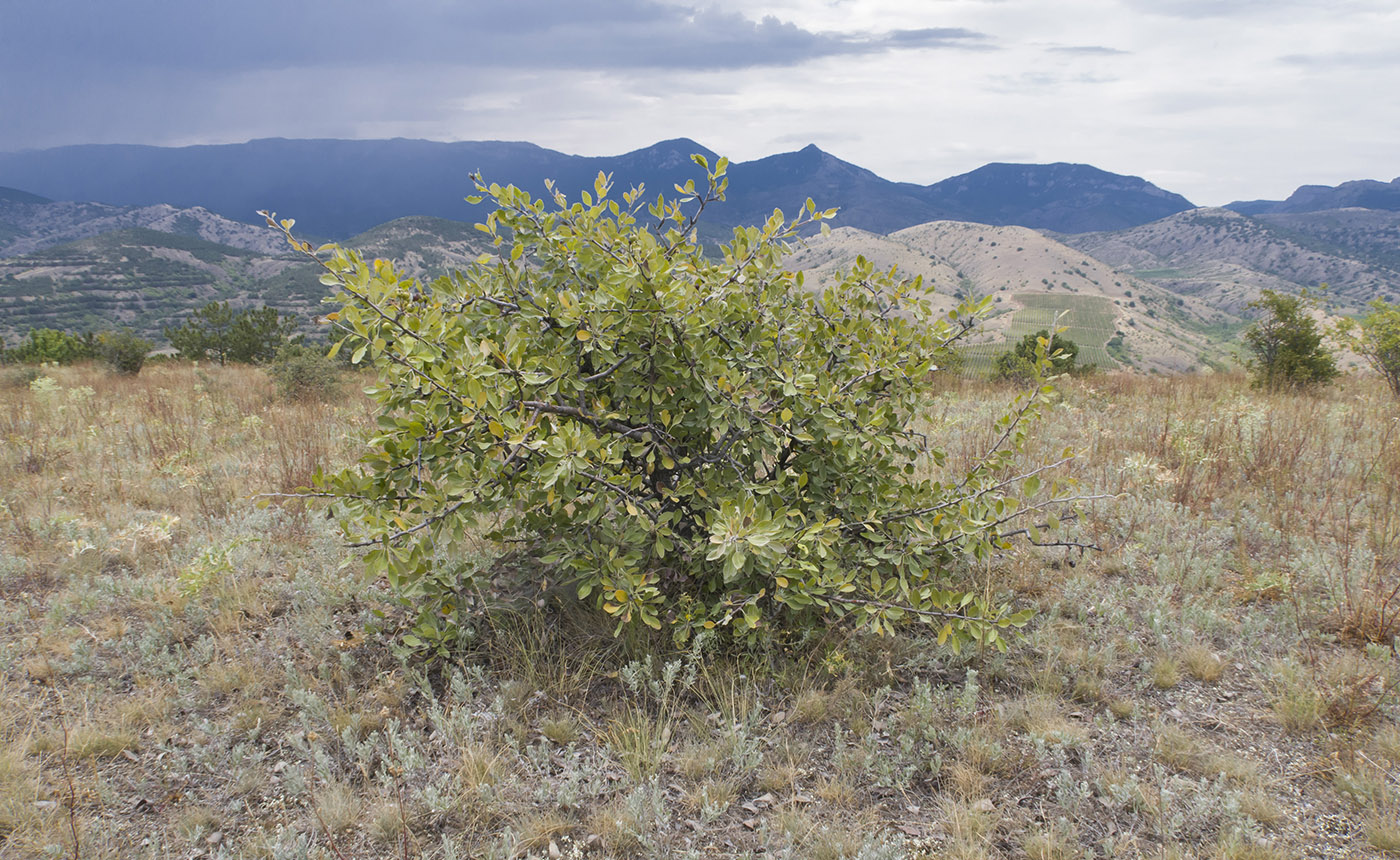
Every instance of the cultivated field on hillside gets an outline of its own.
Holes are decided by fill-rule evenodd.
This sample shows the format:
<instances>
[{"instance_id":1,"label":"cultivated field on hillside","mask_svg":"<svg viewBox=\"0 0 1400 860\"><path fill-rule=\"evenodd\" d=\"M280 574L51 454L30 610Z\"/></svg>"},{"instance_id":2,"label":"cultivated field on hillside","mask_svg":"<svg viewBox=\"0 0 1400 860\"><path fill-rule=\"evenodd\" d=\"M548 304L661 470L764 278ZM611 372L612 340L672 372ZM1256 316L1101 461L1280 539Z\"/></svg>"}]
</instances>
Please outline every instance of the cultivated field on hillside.
<instances>
[{"instance_id":1,"label":"cultivated field on hillside","mask_svg":"<svg viewBox=\"0 0 1400 860\"><path fill-rule=\"evenodd\" d=\"M982 586L1038 612L1025 637L1005 653L950 655L917 630L881 638L826 634L738 653L709 642L683 652L641 635L617 638L587 613L551 606L481 619L474 648L432 669L397 658L390 644L401 611L380 584L367 582L320 509L293 501L259 508L252 497L305 485L315 470L351 463L373 418L354 377L333 402L286 402L256 369L154 364L132 379L89 368L0 371L0 849L3 857L528 858L562 857L1009 858L1370 858L1400 851L1400 737L1395 640L1400 624L1400 407L1375 380L1353 377L1315 395L1261 395L1236 376L1153 378L1106 374L1068 382L1038 428L1032 457L1071 447L1084 494L1101 496L1065 534L1100 551L1026 546L974 572ZM929 397L923 422L955 462L984 452L1008 389L955 379Z\"/></svg>"},{"instance_id":2,"label":"cultivated field on hillside","mask_svg":"<svg viewBox=\"0 0 1400 860\"><path fill-rule=\"evenodd\" d=\"M1104 297L1048 293L1018 293L1014 298L1022 307L1014 312L1004 340L998 342L971 344L960 351L966 362L965 371L975 375L986 375L992 372L997 356L1010 350L1027 335L1064 328L1062 335L1080 347L1076 362L1081 366L1094 364L1101 370L1116 368L1118 364L1105 348L1115 333L1117 312L1112 302Z\"/></svg>"}]
</instances>

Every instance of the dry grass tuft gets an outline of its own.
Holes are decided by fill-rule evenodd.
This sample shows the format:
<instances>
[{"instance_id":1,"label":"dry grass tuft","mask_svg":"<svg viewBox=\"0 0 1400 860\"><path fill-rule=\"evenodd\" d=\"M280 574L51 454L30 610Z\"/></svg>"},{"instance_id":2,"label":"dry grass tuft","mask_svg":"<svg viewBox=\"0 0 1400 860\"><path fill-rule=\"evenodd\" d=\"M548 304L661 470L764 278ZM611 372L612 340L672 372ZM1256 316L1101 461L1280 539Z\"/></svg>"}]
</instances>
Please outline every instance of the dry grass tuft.
<instances>
[{"instance_id":1,"label":"dry grass tuft","mask_svg":"<svg viewBox=\"0 0 1400 860\"><path fill-rule=\"evenodd\" d=\"M1022 842L1022 849L1030 860L1078 860L1084 856L1078 843L1072 834L1054 826L1048 830L1029 834Z\"/></svg>"},{"instance_id":2,"label":"dry grass tuft","mask_svg":"<svg viewBox=\"0 0 1400 860\"><path fill-rule=\"evenodd\" d=\"M1286 811L1282 805L1261 788L1251 788L1241 793L1239 797L1240 810L1244 814L1258 823L1267 827L1277 827L1286 820Z\"/></svg>"},{"instance_id":3,"label":"dry grass tuft","mask_svg":"<svg viewBox=\"0 0 1400 860\"><path fill-rule=\"evenodd\" d=\"M1154 660L1150 669L1150 676L1153 686L1160 690L1165 690L1176 686L1181 680L1181 670L1180 665L1174 657L1163 655Z\"/></svg>"},{"instance_id":4,"label":"dry grass tuft","mask_svg":"<svg viewBox=\"0 0 1400 860\"><path fill-rule=\"evenodd\" d=\"M313 808L317 820L330 834L340 834L355 826L360 820L362 808L362 800L357 791L350 785L340 782L332 782L313 792L312 798Z\"/></svg>"},{"instance_id":5,"label":"dry grass tuft","mask_svg":"<svg viewBox=\"0 0 1400 860\"><path fill-rule=\"evenodd\" d=\"M1368 821L1365 831L1366 839L1371 846L1384 854L1392 856L1400 856L1400 822L1393 814L1387 815L1375 815Z\"/></svg>"},{"instance_id":6,"label":"dry grass tuft","mask_svg":"<svg viewBox=\"0 0 1400 860\"><path fill-rule=\"evenodd\" d=\"M1007 708L1008 722L1017 730L1032 737L1048 743L1071 744L1083 741L1088 734L1082 723L1072 722L1066 718L1060 706L1049 698L1042 695L1033 695L1014 702Z\"/></svg>"},{"instance_id":7,"label":"dry grass tuft","mask_svg":"<svg viewBox=\"0 0 1400 860\"><path fill-rule=\"evenodd\" d=\"M985 797L989 779L981 769L966 761L959 761L946 770L948 786L959 799L969 802Z\"/></svg>"},{"instance_id":8,"label":"dry grass tuft","mask_svg":"<svg viewBox=\"0 0 1400 860\"><path fill-rule=\"evenodd\" d=\"M69 734L68 743L68 753L77 758L111 758L138 747L138 740L135 734L119 727L104 726L91 723L85 723L74 727Z\"/></svg>"},{"instance_id":9,"label":"dry grass tuft","mask_svg":"<svg viewBox=\"0 0 1400 860\"><path fill-rule=\"evenodd\" d=\"M1157 729L1155 751L1157 758L1174 768L1208 778L1224 777L1240 784L1255 785L1261 783L1261 775L1257 764L1236 754L1218 751L1202 740L1195 738L1178 728L1171 726L1162 726Z\"/></svg>"},{"instance_id":10,"label":"dry grass tuft","mask_svg":"<svg viewBox=\"0 0 1400 860\"><path fill-rule=\"evenodd\" d=\"M1224 671L1225 663L1219 656L1206 647L1198 644L1189 647L1183 652L1182 661L1188 674L1196 680L1208 683L1215 683L1220 679Z\"/></svg>"},{"instance_id":11,"label":"dry grass tuft","mask_svg":"<svg viewBox=\"0 0 1400 860\"><path fill-rule=\"evenodd\" d=\"M1214 856L1215 860L1289 860L1294 856L1283 849L1262 841L1253 841L1232 837L1221 841Z\"/></svg>"},{"instance_id":12,"label":"dry grass tuft","mask_svg":"<svg viewBox=\"0 0 1400 860\"><path fill-rule=\"evenodd\" d=\"M567 715L561 715L544 719L540 725L540 733L554 743L566 746L579 740L582 735L582 731L577 721Z\"/></svg>"}]
</instances>

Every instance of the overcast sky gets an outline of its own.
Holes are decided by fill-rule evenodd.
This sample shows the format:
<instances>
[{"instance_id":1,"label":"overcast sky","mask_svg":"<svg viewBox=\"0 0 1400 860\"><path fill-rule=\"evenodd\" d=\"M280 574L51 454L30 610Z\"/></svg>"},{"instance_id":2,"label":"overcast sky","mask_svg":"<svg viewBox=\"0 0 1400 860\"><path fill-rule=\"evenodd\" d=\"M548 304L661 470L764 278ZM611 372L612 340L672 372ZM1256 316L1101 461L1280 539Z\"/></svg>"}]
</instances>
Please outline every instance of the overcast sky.
<instances>
[{"instance_id":1,"label":"overcast sky","mask_svg":"<svg viewBox=\"0 0 1400 860\"><path fill-rule=\"evenodd\" d=\"M684 135L738 162L814 144L890 179L928 184L993 161L1081 162L1146 178L1206 206L1241 199L1286 197L1298 184L1400 176L1400 3L1395 0L926 0L344 0L4 0L0 5L0 151L81 143L125 142L170 145L235 142L261 137L419 137L440 140L524 140L578 155L612 155Z\"/></svg>"}]
</instances>

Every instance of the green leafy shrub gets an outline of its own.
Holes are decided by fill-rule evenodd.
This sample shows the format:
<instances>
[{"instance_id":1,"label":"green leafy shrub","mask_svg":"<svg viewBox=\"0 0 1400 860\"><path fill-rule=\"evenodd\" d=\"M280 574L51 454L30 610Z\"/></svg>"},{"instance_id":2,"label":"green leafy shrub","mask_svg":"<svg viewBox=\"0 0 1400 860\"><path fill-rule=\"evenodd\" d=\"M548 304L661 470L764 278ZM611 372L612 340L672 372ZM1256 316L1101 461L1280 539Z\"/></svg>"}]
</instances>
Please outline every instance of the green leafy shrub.
<instances>
[{"instance_id":1,"label":"green leafy shrub","mask_svg":"<svg viewBox=\"0 0 1400 860\"><path fill-rule=\"evenodd\" d=\"M165 328L164 335L181 359L200 361L208 360L211 356L222 364L226 363L234 313L228 303L212 302L193 311L181 326Z\"/></svg>"},{"instance_id":2,"label":"green leafy shrub","mask_svg":"<svg viewBox=\"0 0 1400 860\"><path fill-rule=\"evenodd\" d=\"M1026 334L1011 351L998 356L993 369L993 379L1024 381L1036 378L1043 362L1048 362L1050 372L1075 374L1093 372L1094 366L1078 367L1076 363L1079 347L1071 340L1057 333L1052 337L1048 330L1043 329L1033 334Z\"/></svg>"},{"instance_id":3,"label":"green leafy shrub","mask_svg":"<svg viewBox=\"0 0 1400 860\"><path fill-rule=\"evenodd\" d=\"M92 359L96 356L97 343L94 334L77 335L54 329L32 329L20 344L4 352L5 363L26 364L54 363L64 365Z\"/></svg>"},{"instance_id":4,"label":"green leafy shrub","mask_svg":"<svg viewBox=\"0 0 1400 860\"><path fill-rule=\"evenodd\" d=\"M346 335L337 345L377 370L378 427L358 468L318 480L317 491L335 497L342 526L378 572L421 611L408 645L446 649L465 620L463 601L488 589L501 567L461 561L482 536L505 548L534 581L551 580L624 625L668 628L679 641L702 629L725 627L739 634L831 618L879 632L913 619L935 624L954 648L973 641L1003 647L1005 632L1030 616L957 586L966 564L1007 545L1015 522L1030 526L1070 499L1037 468L1018 473L1014 458L1048 385L1023 394L1000 422L996 444L966 471L946 473L944 453L917 428L927 386L988 301L935 316L918 281L900 283L862 259L838 282L815 293L781 265L790 237L831 215L810 203L790 222L777 212L763 225L739 230L717 253L706 254L696 238L699 213L724 196L726 160L710 172L707 187L684 186L682 199L645 204L640 188L613 199L605 176L576 203L553 191L552 207L513 187L476 185L499 206L481 227L501 251L426 286L399 275L389 263L328 246L323 282L338 289L339 309L327 318ZM294 247L313 254L284 221L279 224Z\"/></svg>"},{"instance_id":5,"label":"green leafy shrub","mask_svg":"<svg viewBox=\"0 0 1400 860\"><path fill-rule=\"evenodd\" d=\"M1386 382L1396 396L1400 398L1400 307L1383 300L1376 300L1370 305L1371 311L1359 321L1345 321L1340 329L1350 347L1364 357L1371 366Z\"/></svg>"},{"instance_id":6,"label":"green leafy shrub","mask_svg":"<svg viewBox=\"0 0 1400 860\"><path fill-rule=\"evenodd\" d=\"M275 381L282 396L289 399L308 399L327 400L339 393L341 386L341 370L337 362L327 356L324 350L301 344L285 344L278 352L268 368L269 373Z\"/></svg>"},{"instance_id":7,"label":"green leafy shrub","mask_svg":"<svg viewBox=\"0 0 1400 860\"><path fill-rule=\"evenodd\" d=\"M1309 312L1315 306L1309 295L1293 296L1264 290L1259 298L1248 307L1263 311L1266 315L1246 330L1244 337L1252 358L1247 362L1255 387L1267 390L1308 387L1329 382L1339 375L1334 356L1324 344L1324 333Z\"/></svg>"},{"instance_id":8,"label":"green leafy shrub","mask_svg":"<svg viewBox=\"0 0 1400 860\"><path fill-rule=\"evenodd\" d=\"M98 336L97 352L104 363L115 372L130 375L138 375L154 345L152 342L140 337L130 330L121 330L114 332L105 332Z\"/></svg>"},{"instance_id":9,"label":"green leafy shrub","mask_svg":"<svg viewBox=\"0 0 1400 860\"><path fill-rule=\"evenodd\" d=\"M289 342L296 328L296 319L290 315L282 315L274 308L247 309L235 312L227 302L212 302L191 313L183 326L165 328L164 334L181 358L192 360L217 360L221 366L228 362L262 364L272 361L280 349Z\"/></svg>"}]
</instances>

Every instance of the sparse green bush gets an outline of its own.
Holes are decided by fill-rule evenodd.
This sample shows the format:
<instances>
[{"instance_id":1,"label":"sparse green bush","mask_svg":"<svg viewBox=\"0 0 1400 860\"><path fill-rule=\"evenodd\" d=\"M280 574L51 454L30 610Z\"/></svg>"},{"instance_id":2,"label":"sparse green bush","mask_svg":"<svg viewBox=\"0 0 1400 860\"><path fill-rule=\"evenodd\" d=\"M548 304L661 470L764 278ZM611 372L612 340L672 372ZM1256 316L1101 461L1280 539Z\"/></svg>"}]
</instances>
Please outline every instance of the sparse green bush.
<instances>
[{"instance_id":1,"label":"sparse green bush","mask_svg":"<svg viewBox=\"0 0 1400 860\"><path fill-rule=\"evenodd\" d=\"M816 294L782 265L789 237L829 216L811 203L791 222L777 212L763 225L739 230L718 253L706 254L697 240L696 221L706 205L724 198L723 159L701 189L689 182L680 201L647 204L638 188L611 200L606 176L573 204L556 192L552 208L513 187L477 185L499 207L481 226L502 253L426 286L400 276L389 263L333 248L322 281L337 288L341 308L327 317L347 336L336 345L378 369L378 429L359 468L324 478L317 490L336 496L342 524L354 542L370 548L365 560L421 612L407 644L446 650L462 622L462 594L480 594L500 571L490 559L449 569L436 559L461 559L477 536L533 554L525 576L559 582L623 626L666 627L682 641L698 629L727 628L739 634L829 617L879 632L915 618L940 626L940 641L1003 646L1003 634L1030 616L958 587L964 564L1008 545L1015 521L1032 524L1069 499L1036 468L1018 473L1014 458L1047 385L1020 396L998 425L996 444L967 470L944 474L944 453L915 427L930 378L988 301L935 316L919 282L899 282L862 259L839 281ZM309 255L312 247L287 233L289 241Z\"/></svg>"},{"instance_id":2,"label":"sparse green bush","mask_svg":"<svg viewBox=\"0 0 1400 860\"><path fill-rule=\"evenodd\" d=\"M1261 298L1247 306L1267 314L1245 332L1246 345L1254 357L1247 362L1255 387L1271 391L1286 388L1303 388L1330 382L1339 375L1334 356L1323 343L1324 333L1309 312L1315 306L1309 295L1291 296L1264 289Z\"/></svg>"},{"instance_id":3,"label":"sparse green bush","mask_svg":"<svg viewBox=\"0 0 1400 860\"><path fill-rule=\"evenodd\" d=\"M247 309L235 312L228 303L212 302L193 312L182 326L166 328L164 334L183 359L193 360L217 360L221 366L229 362L264 364L273 360L281 347L288 343L296 327L296 319L290 315L282 315L274 308Z\"/></svg>"},{"instance_id":4,"label":"sparse green bush","mask_svg":"<svg viewBox=\"0 0 1400 860\"><path fill-rule=\"evenodd\" d=\"M268 369L282 396L290 399L309 398L327 400L339 392L341 371L336 361L327 357L324 350L301 344L285 344L277 353Z\"/></svg>"},{"instance_id":5,"label":"sparse green bush","mask_svg":"<svg viewBox=\"0 0 1400 860\"><path fill-rule=\"evenodd\" d=\"M1052 337L1048 330L1043 329L1035 333L1025 335L1012 351L999 355L994 365L993 379L1023 381L1037 377L1042 361L1048 361L1051 372L1072 374L1092 372L1093 366L1081 368L1076 365L1079 348L1074 342L1057 333Z\"/></svg>"},{"instance_id":6,"label":"sparse green bush","mask_svg":"<svg viewBox=\"0 0 1400 860\"><path fill-rule=\"evenodd\" d=\"M134 376L139 373L154 345L150 341L140 337L130 330L121 330L114 332L105 332L98 336L97 352L104 363L115 372Z\"/></svg>"},{"instance_id":7,"label":"sparse green bush","mask_svg":"<svg viewBox=\"0 0 1400 860\"><path fill-rule=\"evenodd\" d=\"M1377 373L1381 375L1396 396L1400 398L1400 307L1383 300L1377 300L1370 304L1371 311L1359 321L1344 321L1341 327L1341 333L1351 348L1363 356Z\"/></svg>"},{"instance_id":8,"label":"sparse green bush","mask_svg":"<svg viewBox=\"0 0 1400 860\"><path fill-rule=\"evenodd\" d=\"M5 363L20 364L31 364L54 363L64 365L91 359L96 356L97 341L92 333L77 335L54 329L32 329L20 344L4 353Z\"/></svg>"}]
</instances>

